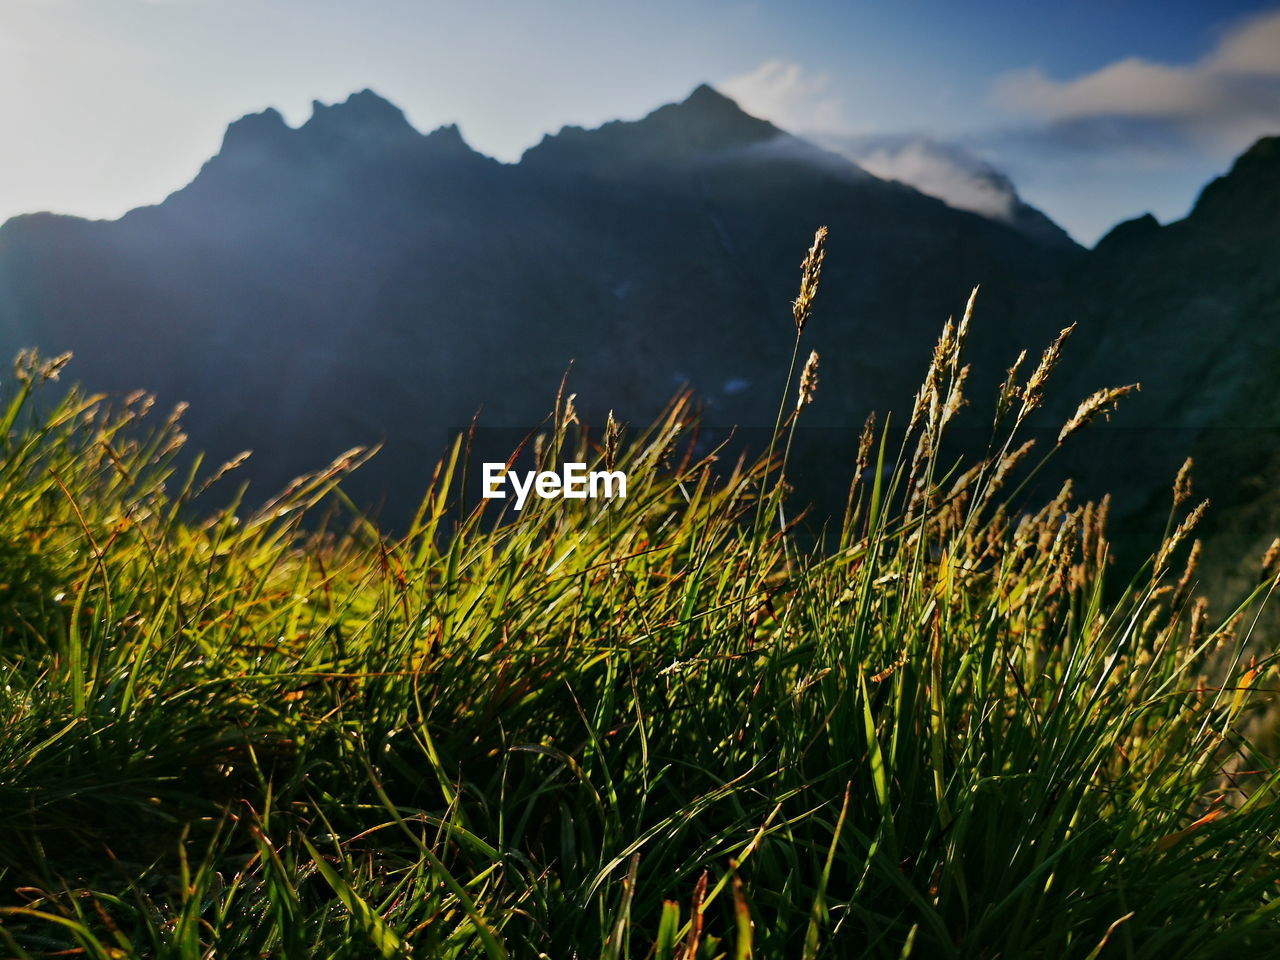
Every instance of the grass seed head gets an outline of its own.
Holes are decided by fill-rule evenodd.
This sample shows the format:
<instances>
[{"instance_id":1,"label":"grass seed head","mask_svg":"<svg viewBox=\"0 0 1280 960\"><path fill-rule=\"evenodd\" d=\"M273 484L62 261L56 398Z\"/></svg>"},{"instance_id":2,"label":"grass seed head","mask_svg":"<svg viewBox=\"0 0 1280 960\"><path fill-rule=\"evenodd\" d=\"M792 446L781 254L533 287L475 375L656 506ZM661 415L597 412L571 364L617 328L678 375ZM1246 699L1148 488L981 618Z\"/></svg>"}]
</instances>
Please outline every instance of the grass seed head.
<instances>
[{"instance_id":1,"label":"grass seed head","mask_svg":"<svg viewBox=\"0 0 1280 960\"><path fill-rule=\"evenodd\" d=\"M1266 580L1277 572L1277 562L1280 561L1280 537L1276 537L1271 543L1262 560L1261 571L1261 576L1262 580Z\"/></svg>"},{"instance_id":2,"label":"grass seed head","mask_svg":"<svg viewBox=\"0 0 1280 960\"><path fill-rule=\"evenodd\" d=\"M987 492L987 496L994 494L1003 486L1008 476L1025 458L1035 445L1035 439L1028 439L1021 446L1002 457L997 466Z\"/></svg>"},{"instance_id":3,"label":"grass seed head","mask_svg":"<svg viewBox=\"0 0 1280 960\"><path fill-rule=\"evenodd\" d=\"M1095 558L1096 565L1101 568L1107 559L1109 546L1105 535L1111 503L1111 496L1108 492L1100 501L1094 517L1096 553Z\"/></svg>"},{"instance_id":4,"label":"grass seed head","mask_svg":"<svg viewBox=\"0 0 1280 960\"><path fill-rule=\"evenodd\" d=\"M812 315L812 308L818 289L822 267L825 257L825 244L828 232L827 227L823 226L816 231L812 245L801 265L802 275L799 293L792 305L794 318L798 334L802 333Z\"/></svg>"},{"instance_id":5,"label":"grass seed head","mask_svg":"<svg viewBox=\"0 0 1280 960\"><path fill-rule=\"evenodd\" d=\"M1174 506L1176 507L1189 500L1192 492L1192 481L1191 476L1194 458L1188 457L1184 462L1177 475L1173 486Z\"/></svg>"},{"instance_id":6,"label":"grass seed head","mask_svg":"<svg viewBox=\"0 0 1280 960\"><path fill-rule=\"evenodd\" d=\"M1057 443L1061 444L1072 434L1085 427L1100 415L1108 421L1119 400L1133 392L1140 390L1140 384L1135 383L1126 386L1101 389L1081 402L1075 413L1060 430Z\"/></svg>"},{"instance_id":7,"label":"grass seed head","mask_svg":"<svg viewBox=\"0 0 1280 960\"><path fill-rule=\"evenodd\" d=\"M1185 598L1198 570L1202 552L1202 543L1201 539L1196 539L1193 543L1182 575L1176 587L1171 605L1177 608Z\"/></svg>"},{"instance_id":8,"label":"grass seed head","mask_svg":"<svg viewBox=\"0 0 1280 960\"><path fill-rule=\"evenodd\" d=\"M975 286L972 290L966 305L957 333L957 346L962 351L966 340L980 286Z\"/></svg>"},{"instance_id":9,"label":"grass seed head","mask_svg":"<svg viewBox=\"0 0 1280 960\"><path fill-rule=\"evenodd\" d=\"M1171 555L1199 523L1208 507L1210 501L1206 499L1201 502L1179 525L1175 530L1163 543L1157 555L1155 569L1158 574L1164 570Z\"/></svg>"},{"instance_id":10,"label":"grass seed head","mask_svg":"<svg viewBox=\"0 0 1280 960\"><path fill-rule=\"evenodd\" d=\"M873 411L866 419L863 431L859 441L856 463L857 468L856 475L861 477L869 462L870 453L874 442L876 422L876 415Z\"/></svg>"},{"instance_id":11,"label":"grass seed head","mask_svg":"<svg viewBox=\"0 0 1280 960\"><path fill-rule=\"evenodd\" d=\"M562 432L572 425L580 425L581 422L576 407L576 393L569 393L564 401L560 425L560 429Z\"/></svg>"},{"instance_id":12,"label":"grass seed head","mask_svg":"<svg viewBox=\"0 0 1280 960\"><path fill-rule=\"evenodd\" d=\"M803 368L800 380L796 409L798 411L805 406L812 403L815 395L818 382L818 374L819 356L816 350L812 350Z\"/></svg>"},{"instance_id":13,"label":"grass seed head","mask_svg":"<svg viewBox=\"0 0 1280 960\"><path fill-rule=\"evenodd\" d=\"M621 430L612 410L610 410L607 417L604 440L604 459L606 470L612 471L616 465Z\"/></svg>"},{"instance_id":14,"label":"grass seed head","mask_svg":"<svg viewBox=\"0 0 1280 960\"><path fill-rule=\"evenodd\" d=\"M964 390L970 371L970 365L965 364L958 372L953 380L947 399L942 411L939 427L944 427L954 418L961 408L967 404L964 394Z\"/></svg>"},{"instance_id":15,"label":"grass seed head","mask_svg":"<svg viewBox=\"0 0 1280 960\"><path fill-rule=\"evenodd\" d=\"M924 417L927 430L931 431L939 422L943 376L943 371L949 368L956 346L954 322L949 318L934 349L930 364L916 396L908 426L908 432L914 429Z\"/></svg>"},{"instance_id":16,"label":"grass seed head","mask_svg":"<svg viewBox=\"0 0 1280 960\"><path fill-rule=\"evenodd\" d=\"M1019 418L1033 411L1042 404L1044 387L1050 375L1061 359L1063 346L1075 327L1075 323L1063 328L1053 342L1045 351L1038 366L1031 376L1022 392L1023 402Z\"/></svg>"},{"instance_id":17,"label":"grass seed head","mask_svg":"<svg viewBox=\"0 0 1280 960\"><path fill-rule=\"evenodd\" d=\"M166 422L166 428L172 428L179 422L186 413L189 408L189 404L185 401L180 401L174 405ZM147 395L142 398L139 415L145 415L151 408L155 402L155 395Z\"/></svg>"},{"instance_id":18,"label":"grass seed head","mask_svg":"<svg viewBox=\"0 0 1280 960\"><path fill-rule=\"evenodd\" d=\"M1025 361L1027 354L1023 349L1013 364L1008 370L1007 375L999 390L995 413L995 424L999 425L1012 407L1013 401L1021 396L1018 381L1018 375L1020 367Z\"/></svg>"},{"instance_id":19,"label":"grass seed head","mask_svg":"<svg viewBox=\"0 0 1280 960\"><path fill-rule=\"evenodd\" d=\"M71 352L65 352L48 361L41 367L39 375L41 380L46 381L54 381L58 380L60 372L71 360L73 356Z\"/></svg>"},{"instance_id":20,"label":"grass seed head","mask_svg":"<svg viewBox=\"0 0 1280 960\"><path fill-rule=\"evenodd\" d=\"M1209 603L1206 597L1200 596L1195 602L1193 606L1187 649L1192 651L1204 636L1204 631L1208 617Z\"/></svg>"}]
</instances>

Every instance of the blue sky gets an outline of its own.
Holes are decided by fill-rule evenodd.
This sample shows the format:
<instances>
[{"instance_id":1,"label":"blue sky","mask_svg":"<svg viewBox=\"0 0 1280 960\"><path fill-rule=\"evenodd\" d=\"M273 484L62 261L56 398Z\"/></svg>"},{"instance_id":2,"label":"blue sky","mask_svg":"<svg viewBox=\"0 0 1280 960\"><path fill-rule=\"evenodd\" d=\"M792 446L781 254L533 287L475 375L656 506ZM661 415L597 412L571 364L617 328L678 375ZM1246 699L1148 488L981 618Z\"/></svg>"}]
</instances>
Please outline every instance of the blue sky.
<instances>
[{"instance_id":1,"label":"blue sky","mask_svg":"<svg viewBox=\"0 0 1280 960\"><path fill-rule=\"evenodd\" d=\"M1280 3L1090 0L1071 2L922 0L749 2L714 0L623 2L572 0L363 0L3 0L0 4L0 120L7 135L0 156L0 217L38 209L108 217L161 198L190 179L218 145L226 123L245 113L276 105L293 124L306 120L313 97L329 103L368 86L398 103L422 130L455 121L475 148L510 161L549 130L641 115L707 80L790 130L837 139L843 135L914 134L955 142L1009 172L1024 194L1086 243L1120 220L1151 210L1164 220L1183 215L1201 185L1260 133L1280 131Z\"/></svg>"}]
</instances>

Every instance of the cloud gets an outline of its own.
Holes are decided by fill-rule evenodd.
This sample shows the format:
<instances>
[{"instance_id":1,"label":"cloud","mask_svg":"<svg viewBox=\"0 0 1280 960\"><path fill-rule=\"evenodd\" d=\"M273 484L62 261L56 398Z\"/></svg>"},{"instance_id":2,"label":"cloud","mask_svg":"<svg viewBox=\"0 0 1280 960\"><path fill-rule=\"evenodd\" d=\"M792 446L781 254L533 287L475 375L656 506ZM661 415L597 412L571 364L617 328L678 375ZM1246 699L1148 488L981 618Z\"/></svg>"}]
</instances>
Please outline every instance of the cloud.
<instances>
[{"instance_id":1,"label":"cloud","mask_svg":"<svg viewBox=\"0 0 1280 960\"><path fill-rule=\"evenodd\" d=\"M810 72L798 64L775 59L765 62L754 70L728 79L717 85L718 89L733 99L747 112L774 122L786 129L801 132L838 130L843 127L843 99L831 91L831 79L827 74Z\"/></svg>"},{"instance_id":2,"label":"cloud","mask_svg":"<svg viewBox=\"0 0 1280 960\"><path fill-rule=\"evenodd\" d=\"M943 142L929 137L904 134L900 135L867 135L824 138L824 145L843 154L867 171L883 179L898 180L939 199L958 209L967 210L1001 221L1012 222L1018 199L1014 187L1006 177L988 163L959 145Z\"/></svg>"},{"instance_id":3,"label":"cloud","mask_svg":"<svg viewBox=\"0 0 1280 960\"><path fill-rule=\"evenodd\" d=\"M992 94L992 104L1015 115L1043 122L1041 133L1051 146L1089 151L1124 147L1153 156L1179 147L1196 146L1216 152L1240 150L1259 135L1280 131L1280 10L1248 20L1226 33L1214 49L1190 65L1169 65L1135 57L1122 59L1070 80L1054 80L1035 67L999 77Z\"/></svg>"},{"instance_id":4,"label":"cloud","mask_svg":"<svg viewBox=\"0 0 1280 960\"><path fill-rule=\"evenodd\" d=\"M883 179L900 181L957 209L971 212L1012 227L1046 244L1069 245L1073 242L1063 230L1041 212L1025 203L1008 177L967 145L917 134L880 134L842 135L832 134L818 138L822 145L852 161L865 171Z\"/></svg>"}]
</instances>

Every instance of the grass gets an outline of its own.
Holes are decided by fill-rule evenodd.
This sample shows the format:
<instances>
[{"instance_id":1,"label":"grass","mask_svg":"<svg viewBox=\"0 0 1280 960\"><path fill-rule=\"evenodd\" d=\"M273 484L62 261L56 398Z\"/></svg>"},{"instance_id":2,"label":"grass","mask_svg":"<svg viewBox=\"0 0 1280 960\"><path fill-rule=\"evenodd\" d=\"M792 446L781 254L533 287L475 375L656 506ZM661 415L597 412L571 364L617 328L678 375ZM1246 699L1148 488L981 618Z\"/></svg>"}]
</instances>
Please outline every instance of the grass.
<instances>
[{"instance_id":1,"label":"grass","mask_svg":"<svg viewBox=\"0 0 1280 960\"><path fill-rule=\"evenodd\" d=\"M239 502L204 513L176 420L154 423L141 396L119 405L72 390L57 402L37 403L56 366L21 358L0 428L0 954L17 958L496 957L527 958L1197 958L1263 955L1280 941L1279 766L1262 745L1277 682L1276 659L1249 630L1269 582L1236 611L1212 621L1185 566L1195 510L1180 482L1167 538L1132 583L1110 583L1104 505L1074 504L1068 487L1043 506L1026 503L1034 462L1019 440L1062 343L1024 380L1015 368L999 396L988 455L958 465L941 459L944 433L964 398L963 347L972 307L944 332L900 446L871 426L850 458L849 507L816 546L798 533L786 499L789 439L802 410L789 383L770 456L734 465L692 455L690 404L682 398L648 431L593 441L563 398L536 445L543 463L615 461L630 477L625 501L531 501L517 517L461 504L463 449L450 450L407 533L387 537L344 504L340 479L365 456L356 451L255 510ZM811 250L797 315L796 366L822 259ZM1119 397L1091 398L1085 421Z\"/></svg>"}]
</instances>

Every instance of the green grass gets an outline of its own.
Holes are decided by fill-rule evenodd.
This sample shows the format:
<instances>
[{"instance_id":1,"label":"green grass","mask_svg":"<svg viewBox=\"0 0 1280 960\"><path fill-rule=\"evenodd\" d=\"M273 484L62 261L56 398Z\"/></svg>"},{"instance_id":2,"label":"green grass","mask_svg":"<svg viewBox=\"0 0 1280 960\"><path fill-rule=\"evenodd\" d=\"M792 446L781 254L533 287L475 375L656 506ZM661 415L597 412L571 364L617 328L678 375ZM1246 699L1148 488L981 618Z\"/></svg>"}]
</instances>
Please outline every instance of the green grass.
<instances>
[{"instance_id":1,"label":"green grass","mask_svg":"<svg viewBox=\"0 0 1280 960\"><path fill-rule=\"evenodd\" d=\"M849 451L850 506L816 547L795 531L784 460L797 416L792 383L780 409L775 459L737 465L689 456L684 400L647 431L624 435L615 456L630 477L625 501L534 501L504 520L460 502L464 451L451 450L408 533L388 538L347 508L339 484L360 453L299 482L263 509L202 509L174 421L150 426L143 398L118 406L72 391L57 403L38 404L42 366L28 356L8 386L0 493L0 955L24 958L487 957L538 958L1155 958L1264 956L1280 942L1279 765L1261 747L1278 667L1250 626L1269 584L1239 610L1211 621L1183 576L1191 502L1176 498L1167 544L1131 584L1110 583L1104 509L1060 495L1038 509L1023 508L1033 458L1013 456L1055 356L1001 392L988 456L958 465L938 459L943 434L961 399L966 316L943 335L901 448L870 428L861 451ZM614 457L560 403L539 444L544 464Z\"/></svg>"}]
</instances>

